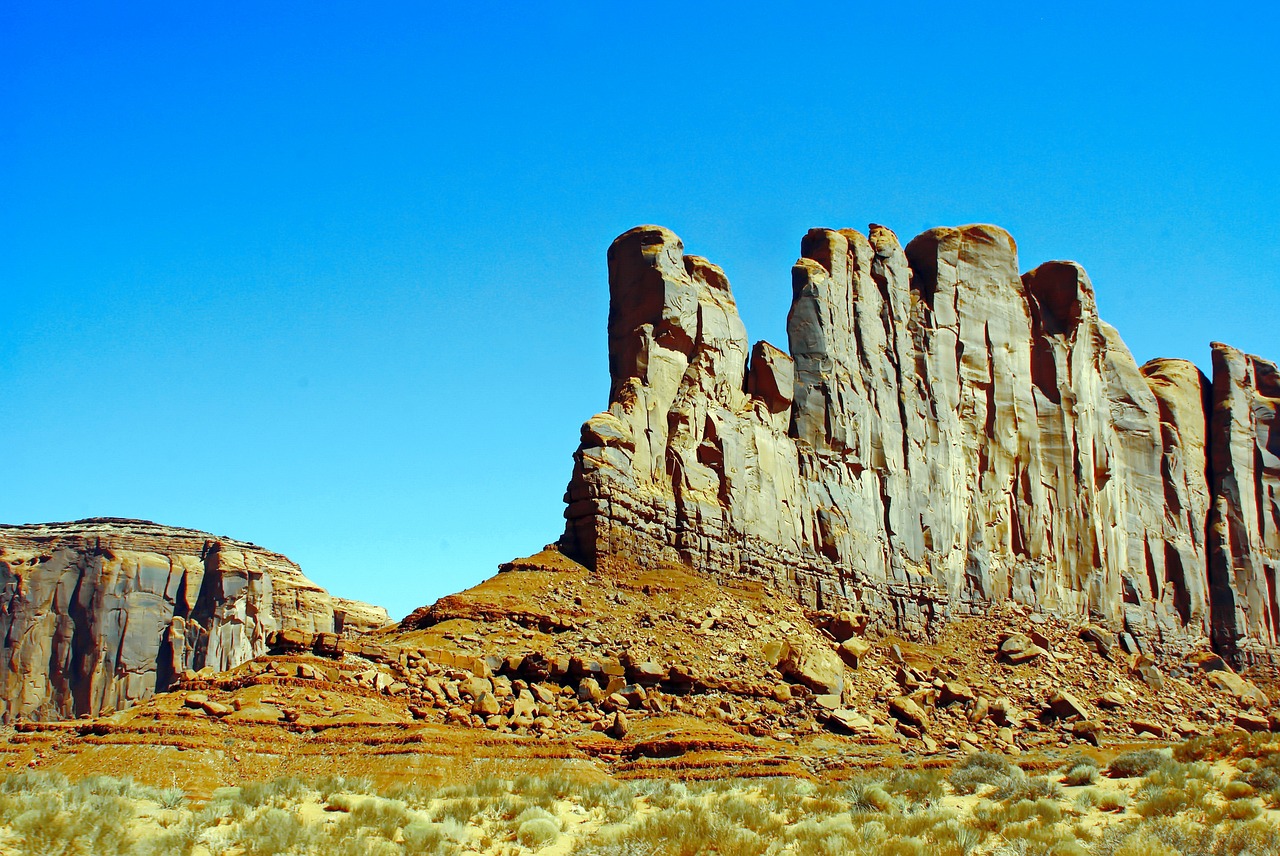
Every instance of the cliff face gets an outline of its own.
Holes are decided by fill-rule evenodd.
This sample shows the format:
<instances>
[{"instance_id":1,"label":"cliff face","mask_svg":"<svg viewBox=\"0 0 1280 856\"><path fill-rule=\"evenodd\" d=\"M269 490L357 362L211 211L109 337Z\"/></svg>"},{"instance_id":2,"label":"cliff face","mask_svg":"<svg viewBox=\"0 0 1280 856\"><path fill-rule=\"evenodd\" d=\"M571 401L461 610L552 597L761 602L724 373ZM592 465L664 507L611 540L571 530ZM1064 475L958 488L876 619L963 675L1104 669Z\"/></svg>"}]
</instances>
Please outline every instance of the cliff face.
<instances>
[{"instance_id":1,"label":"cliff face","mask_svg":"<svg viewBox=\"0 0 1280 856\"><path fill-rule=\"evenodd\" d=\"M166 689L183 670L210 667L224 671L265 652L267 633L295 627L313 633L335 631L335 617L358 630L389 619L382 609L335 598L303 576L298 566L283 556L249 544L194 531L129 520L97 519L71 523L0 527L0 711L6 721L16 718L65 718L129 705Z\"/></svg>"},{"instance_id":2,"label":"cliff face","mask_svg":"<svg viewBox=\"0 0 1280 856\"><path fill-rule=\"evenodd\" d=\"M1280 602L1277 598L1277 570L1280 564L1280 372L1274 364L1218 343L1213 343L1213 377L1209 448L1212 492L1208 540L1210 584L1215 607L1212 638L1220 649L1248 661L1280 644Z\"/></svg>"},{"instance_id":3,"label":"cliff face","mask_svg":"<svg viewBox=\"0 0 1280 856\"><path fill-rule=\"evenodd\" d=\"M683 255L681 240L661 227L643 226L621 235L610 248L610 408L586 422L567 495L565 552L593 567L613 561L685 564L714 575L763 578L815 608L860 608L885 628L931 638L950 616L980 612L1005 599L1107 623L1144 643L1182 648L1211 635L1221 650L1255 656L1275 645L1279 427L1273 436L1278 381L1275 366L1216 345L1213 387L1190 362L1163 359L1139 368L1115 330L1099 319L1092 284L1079 265L1051 261L1020 277L1014 240L995 226L933 229L902 247L892 231L874 224L867 232L810 230L792 272L793 300L788 320L789 352L748 340L723 272L702 258Z\"/></svg>"}]
</instances>

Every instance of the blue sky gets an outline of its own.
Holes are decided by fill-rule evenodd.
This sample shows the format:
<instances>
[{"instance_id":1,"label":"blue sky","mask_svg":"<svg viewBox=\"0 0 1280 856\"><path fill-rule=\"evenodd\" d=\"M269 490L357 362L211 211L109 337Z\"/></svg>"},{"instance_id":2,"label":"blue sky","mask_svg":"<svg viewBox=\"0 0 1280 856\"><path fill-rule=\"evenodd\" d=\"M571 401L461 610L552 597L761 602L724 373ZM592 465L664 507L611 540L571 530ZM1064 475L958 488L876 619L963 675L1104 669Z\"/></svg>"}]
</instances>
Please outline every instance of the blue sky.
<instances>
[{"instance_id":1,"label":"blue sky","mask_svg":"<svg viewBox=\"0 0 1280 856\"><path fill-rule=\"evenodd\" d=\"M0 6L0 461L0 522L20 523L106 515L140 517L242 538L288 554L331 591L386 605L396 616L490 575L499 563L556 539L579 424L607 403L605 250L614 236L637 223L663 223L728 272L750 334L784 346L791 266L806 228L888 224L905 240L931 226L993 221L1015 234L1024 270L1052 257L1080 260L1094 279L1103 316L1118 327L1137 357L1185 356L1207 367L1209 340L1222 340L1274 360L1280 276L1280 79L1274 59L1278 14L1269 4L1076 5L1045 13L1021 4L461 4L187 3L95 5L8 2Z\"/></svg>"}]
</instances>

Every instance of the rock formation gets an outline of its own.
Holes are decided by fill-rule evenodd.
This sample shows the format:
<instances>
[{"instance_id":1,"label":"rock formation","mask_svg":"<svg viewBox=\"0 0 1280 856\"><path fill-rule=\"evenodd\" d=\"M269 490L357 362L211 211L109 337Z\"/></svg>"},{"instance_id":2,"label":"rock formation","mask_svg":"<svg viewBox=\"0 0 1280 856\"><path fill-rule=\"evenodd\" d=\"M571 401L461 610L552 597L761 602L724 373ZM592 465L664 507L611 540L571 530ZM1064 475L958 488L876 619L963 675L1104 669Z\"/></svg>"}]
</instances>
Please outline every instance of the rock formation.
<instances>
[{"instance_id":1,"label":"rock formation","mask_svg":"<svg viewBox=\"0 0 1280 856\"><path fill-rule=\"evenodd\" d=\"M200 532L133 520L95 519L71 523L0 527L0 711L7 722L16 718L62 718L127 706L165 689L185 670L226 670L265 652L269 632L292 628L318 633L389 623L384 609L334 598L310 580L286 557L249 544Z\"/></svg>"},{"instance_id":2,"label":"rock formation","mask_svg":"<svg viewBox=\"0 0 1280 856\"><path fill-rule=\"evenodd\" d=\"M1219 343L1213 343L1213 377L1209 448L1212 494L1208 533L1209 583L1214 606L1213 638L1221 653L1252 661L1280 642L1280 602L1277 598L1276 577L1280 562L1280 379L1276 365Z\"/></svg>"},{"instance_id":3,"label":"rock formation","mask_svg":"<svg viewBox=\"0 0 1280 856\"><path fill-rule=\"evenodd\" d=\"M1073 262L1050 262L1020 276L1013 238L992 225L932 229L903 246L891 230L874 224L867 231L811 229L792 272L793 300L788 320L789 354L763 341L750 346L723 271L703 258L684 255L680 238L658 226L637 227L609 247L609 408L585 423L566 500L565 552L593 568L613 562L686 565L714 576L764 579L814 608L862 611L883 628L932 639L948 619L1010 600L1127 632L1136 645L1181 650L1210 638L1221 652L1253 660L1273 647L1280 622L1274 579L1280 548L1280 429L1273 434L1280 378L1270 363L1215 345L1213 385L1189 362L1160 359L1140 368L1115 330L1100 320L1089 277Z\"/></svg>"}]
</instances>

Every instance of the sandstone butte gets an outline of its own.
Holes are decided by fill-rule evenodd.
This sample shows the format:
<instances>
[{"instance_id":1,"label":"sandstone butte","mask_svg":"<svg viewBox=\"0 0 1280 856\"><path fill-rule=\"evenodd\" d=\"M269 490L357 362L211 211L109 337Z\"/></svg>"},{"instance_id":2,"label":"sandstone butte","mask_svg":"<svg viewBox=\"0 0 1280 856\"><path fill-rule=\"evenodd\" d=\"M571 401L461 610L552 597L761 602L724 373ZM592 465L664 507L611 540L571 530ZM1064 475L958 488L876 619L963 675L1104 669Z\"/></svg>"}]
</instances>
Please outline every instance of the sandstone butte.
<instances>
[{"instance_id":1,"label":"sandstone butte","mask_svg":"<svg viewBox=\"0 0 1280 856\"><path fill-rule=\"evenodd\" d=\"M1013 239L993 226L932 229L903 246L888 228L808 232L793 270L788 350L748 339L723 272L659 226L638 226L609 248L609 408L584 423L566 498L566 529L557 544L503 566L494 577L389 624L384 612L327 595L285 557L231 539L131 520L0 527L0 688L14 736L0 745L4 765L134 774L206 794L219 785L280 775L365 774L380 782L449 780L470 764L589 765L618 776L809 775L902 760L899 756L993 750L1032 755L1081 744L1112 748L1229 728L1280 730L1276 712L1280 496L1280 376L1272 363L1214 343L1212 380L1180 359L1137 364L1115 331L1099 319L1091 283L1079 265L1052 261L1020 276Z\"/></svg>"},{"instance_id":2,"label":"sandstone butte","mask_svg":"<svg viewBox=\"0 0 1280 856\"><path fill-rule=\"evenodd\" d=\"M1280 374L1274 364L1222 344L1212 344L1212 381L1188 361L1160 359L1139 367L1116 331L1098 317L1093 287L1080 265L1054 260L1020 276L1015 242L1004 230L987 225L931 229L903 246L891 230L874 224L867 231L813 229L804 238L793 270L787 353L763 341L750 344L723 271L703 258L685 255L679 237L659 226L640 226L616 238L609 250L609 407L585 423L568 493L563 552L595 569L614 562L679 563L719 579L758 579L813 608L865 612L876 629L931 640L951 618L982 614L1004 600L1123 631L1137 648L1188 652L1206 639L1233 664L1272 660L1280 627L1276 574L1280 559Z\"/></svg>"},{"instance_id":3,"label":"sandstone butte","mask_svg":"<svg viewBox=\"0 0 1280 856\"><path fill-rule=\"evenodd\" d=\"M227 670L266 652L268 635L279 630L340 634L369 630L390 622L384 609L330 596L283 556L248 543L142 521L103 518L64 523L0 527L0 631L4 655L0 662L0 710L5 718L64 718L121 708L169 688L184 671Z\"/></svg>"}]
</instances>

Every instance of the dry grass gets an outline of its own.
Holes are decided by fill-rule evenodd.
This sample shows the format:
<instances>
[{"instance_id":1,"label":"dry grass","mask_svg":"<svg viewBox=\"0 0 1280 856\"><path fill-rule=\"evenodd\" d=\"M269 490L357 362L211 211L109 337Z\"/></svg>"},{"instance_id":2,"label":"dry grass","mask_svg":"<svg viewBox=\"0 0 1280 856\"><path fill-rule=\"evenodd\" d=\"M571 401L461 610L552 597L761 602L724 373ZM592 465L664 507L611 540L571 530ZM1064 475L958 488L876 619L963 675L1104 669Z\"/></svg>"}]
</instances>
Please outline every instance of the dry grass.
<instances>
[{"instance_id":1,"label":"dry grass","mask_svg":"<svg viewBox=\"0 0 1280 856\"><path fill-rule=\"evenodd\" d=\"M331 777L312 781L290 778L220 789L201 805L176 788L142 788L127 780L93 776L73 785L61 776L28 772L0 779L0 852L48 854L263 856L270 854L377 856L475 853L502 856L541 852L587 856L678 856L714 852L728 856L793 853L911 856L1138 856L1199 853L1222 856L1280 852L1280 825L1268 808L1280 765L1280 744L1262 740L1210 738L1175 752L1137 753L1113 761L1109 780L1097 779L1097 765L1084 757L1069 758L1053 776L1031 776L1002 756L980 752L948 770L914 769L874 772L837 782L818 783L783 777L691 783L661 780L618 783L587 770L541 775L486 775L444 788L413 783L378 795L366 780ZM1230 758L1236 767L1210 766L1208 758ZM1065 798L1058 779L1080 790Z\"/></svg>"}]
</instances>

